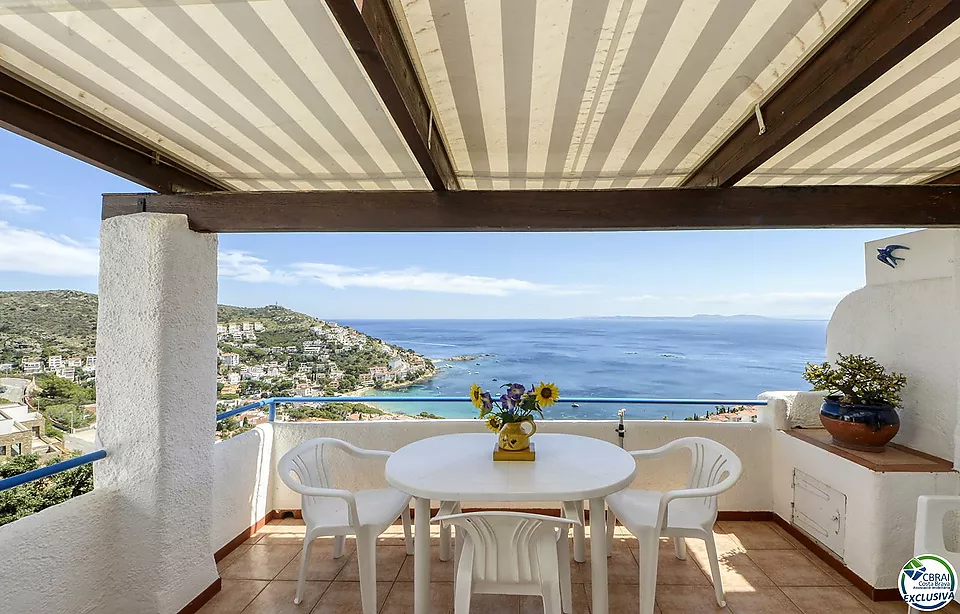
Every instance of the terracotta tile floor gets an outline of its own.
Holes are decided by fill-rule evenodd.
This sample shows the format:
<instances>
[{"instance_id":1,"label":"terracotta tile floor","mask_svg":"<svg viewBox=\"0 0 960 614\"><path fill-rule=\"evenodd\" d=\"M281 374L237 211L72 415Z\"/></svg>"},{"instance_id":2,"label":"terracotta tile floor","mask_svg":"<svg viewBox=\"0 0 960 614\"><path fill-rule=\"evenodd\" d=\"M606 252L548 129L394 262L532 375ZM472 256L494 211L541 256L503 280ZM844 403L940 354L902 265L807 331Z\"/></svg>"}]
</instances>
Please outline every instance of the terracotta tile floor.
<instances>
[{"instance_id":1,"label":"terracotta tile floor","mask_svg":"<svg viewBox=\"0 0 960 614\"><path fill-rule=\"evenodd\" d=\"M687 561L676 560L671 542L661 539L656 602L659 613L728 612L735 614L780 613L807 614L882 614L906 612L906 605L898 602L874 603L772 522L720 522L715 529L728 607L721 609L716 604L703 542L687 540ZM284 613L361 614L354 543L348 538L344 556L338 560L332 559L332 539L323 540L313 548L304 602L296 607L293 603L303 531L302 521L289 519L272 522L217 564L223 579L222 589L200 612L204 614L279 614ZM377 547L378 606L382 614L410 613L413 609L413 559L405 554L401 527L395 526L385 533ZM614 614L631 614L639 611L636 541L618 526L609 572L610 611ZM474 597L471 610L475 614L530 614L543 612L539 598L483 595ZM453 614L452 562L440 563L437 553L437 530L433 530L432 595L435 614ZM590 612L590 557L584 564L572 563L574 610L577 614ZM960 613L950 606L940 612Z\"/></svg>"}]
</instances>

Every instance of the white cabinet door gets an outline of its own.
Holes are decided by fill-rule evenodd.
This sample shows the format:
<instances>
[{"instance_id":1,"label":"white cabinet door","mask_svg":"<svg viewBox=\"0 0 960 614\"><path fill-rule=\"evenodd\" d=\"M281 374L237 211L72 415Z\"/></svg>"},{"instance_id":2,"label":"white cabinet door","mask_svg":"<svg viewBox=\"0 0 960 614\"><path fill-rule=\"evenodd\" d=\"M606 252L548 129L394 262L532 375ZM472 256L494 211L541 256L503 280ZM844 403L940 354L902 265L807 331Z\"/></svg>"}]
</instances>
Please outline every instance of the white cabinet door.
<instances>
[{"instance_id":1,"label":"white cabinet door","mask_svg":"<svg viewBox=\"0 0 960 614\"><path fill-rule=\"evenodd\" d=\"M817 480L805 473L795 469L793 480L794 499L793 504L793 524L843 559L843 550L845 527L846 495Z\"/></svg>"}]
</instances>

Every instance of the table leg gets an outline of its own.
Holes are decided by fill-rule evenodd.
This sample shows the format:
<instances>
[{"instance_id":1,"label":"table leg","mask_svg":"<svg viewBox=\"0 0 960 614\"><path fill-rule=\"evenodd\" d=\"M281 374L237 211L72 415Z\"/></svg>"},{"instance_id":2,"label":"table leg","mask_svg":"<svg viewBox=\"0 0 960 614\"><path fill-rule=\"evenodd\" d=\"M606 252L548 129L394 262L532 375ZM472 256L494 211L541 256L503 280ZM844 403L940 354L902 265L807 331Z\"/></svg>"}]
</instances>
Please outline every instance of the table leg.
<instances>
[{"instance_id":1,"label":"table leg","mask_svg":"<svg viewBox=\"0 0 960 614\"><path fill-rule=\"evenodd\" d=\"M608 614L608 590L607 549L605 523L605 498L591 498L589 502L591 543L592 601L593 606L591 610L592 614Z\"/></svg>"},{"instance_id":2,"label":"table leg","mask_svg":"<svg viewBox=\"0 0 960 614\"><path fill-rule=\"evenodd\" d=\"M430 549L430 530L431 512L429 499L415 498L415 542L414 593L414 614L430 614L430 566L431 562Z\"/></svg>"}]
</instances>

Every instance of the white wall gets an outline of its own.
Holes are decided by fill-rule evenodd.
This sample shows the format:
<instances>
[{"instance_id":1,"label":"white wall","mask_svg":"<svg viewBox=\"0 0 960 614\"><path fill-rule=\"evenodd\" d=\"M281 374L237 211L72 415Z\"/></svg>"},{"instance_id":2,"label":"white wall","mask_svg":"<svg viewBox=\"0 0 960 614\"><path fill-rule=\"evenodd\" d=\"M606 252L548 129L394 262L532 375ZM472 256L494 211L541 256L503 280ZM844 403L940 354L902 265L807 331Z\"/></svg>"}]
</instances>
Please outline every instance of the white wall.
<instances>
[{"instance_id":1,"label":"white wall","mask_svg":"<svg viewBox=\"0 0 960 614\"><path fill-rule=\"evenodd\" d=\"M213 488L213 509L212 552L217 551L261 519L273 508L271 495L273 432L273 425L263 424L245 433L217 443L214 447L215 473Z\"/></svg>"},{"instance_id":2,"label":"white wall","mask_svg":"<svg viewBox=\"0 0 960 614\"><path fill-rule=\"evenodd\" d=\"M956 301L958 264L956 247L960 242L960 230L938 229L916 232L867 243L865 249L867 286L845 297L835 310L827 331L827 356L832 359L838 352L864 354L874 357L889 369L905 373L909 382L902 395L904 403L900 411L901 429L894 442L959 463L954 442L959 408L958 383L960 372L960 315ZM876 260L877 248L889 244L903 244L912 249L895 252L906 259L893 269Z\"/></svg>"},{"instance_id":3,"label":"white wall","mask_svg":"<svg viewBox=\"0 0 960 614\"><path fill-rule=\"evenodd\" d=\"M174 614L218 579L211 544L213 497L217 350L216 325L217 269L217 235L191 232L184 215L142 213L106 219L101 227L97 356L98 438L108 455L94 467L95 486L116 489L121 500L111 511L114 525L109 537L123 556L115 568L116 583L123 588L114 595L110 611Z\"/></svg>"},{"instance_id":4,"label":"white wall","mask_svg":"<svg viewBox=\"0 0 960 614\"><path fill-rule=\"evenodd\" d=\"M772 443L772 482L774 501L774 511L788 522L792 519L793 481L794 470L798 469L846 495L847 499L846 527L843 558L845 565L873 586L879 588L895 587L900 568L912 556L917 497L922 494L960 495L960 478L956 472L941 473L875 472L782 432L775 431Z\"/></svg>"},{"instance_id":5,"label":"white wall","mask_svg":"<svg viewBox=\"0 0 960 614\"><path fill-rule=\"evenodd\" d=\"M709 437L731 448L742 459L745 470L739 483L720 499L720 510L769 511L773 509L771 485L770 446L771 428L765 424L731 424L682 421L626 421L625 448L629 450L655 448L680 437L691 436ZM300 443L316 437L334 437L364 448L394 451L413 441L441 434L464 432L486 432L482 422L475 420L429 420L421 421L324 422L312 423L274 423L274 448L271 476L276 476L276 463L282 455ZM664 489L682 486L685 482L689 459L679 455L675 457L648 463L638 471L634 485L638 487ZM334 456L329 458L334 476L344 476L342 486L349 488L366 488L385 487L382 462L370 462L359 465ZM538 428L540 433L569 433L593 437L617 443L614 421L539 421ZM300 498L277 479L273 479L273 506L277 509L300 509Z\"/></svg>"},{"instance_id":6,"label":"white wall","mask_svg":"<svg viewBox=\"0 0 960 614\"><path fill-rule=\"evenodd\" d=\"M114 520L123 500L117 491L106 489L98 489L0 527L0 553L3 563L0 567L0 612L9 613L44 612L120 612L113 607L118 590L115 580L117 568L123 564L122 549L114 538Z\"/></svg>"}]
</instances>

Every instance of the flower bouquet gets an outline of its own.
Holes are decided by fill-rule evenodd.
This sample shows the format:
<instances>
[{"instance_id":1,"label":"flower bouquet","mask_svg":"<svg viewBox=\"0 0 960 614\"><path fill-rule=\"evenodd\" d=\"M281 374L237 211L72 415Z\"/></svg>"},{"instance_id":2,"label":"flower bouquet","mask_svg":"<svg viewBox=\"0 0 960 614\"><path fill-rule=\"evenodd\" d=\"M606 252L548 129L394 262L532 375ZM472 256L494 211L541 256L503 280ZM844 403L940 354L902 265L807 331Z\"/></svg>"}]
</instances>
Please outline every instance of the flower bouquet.
<instances>
[{"instance_id":1,"label":"flower bouquet","mask_svg":"<svg viewBox=\"0 0 960 614\"><path fill-rule=\"evenodd\" d=\"M475 384L471 387L471 401L480 411L480 418L486 420L487 427L492 431L499 434L498 443L499 450L514 451L527 450L530 446L530 438L536 431L534 413L543 418L542 409L554 404L559 399L559 390L554 383L541 383L528 389L517 383L503 385L506 390L498 399L494 399L491 393L483 390L479 385Z\"/></svg>"}]
</instances>

